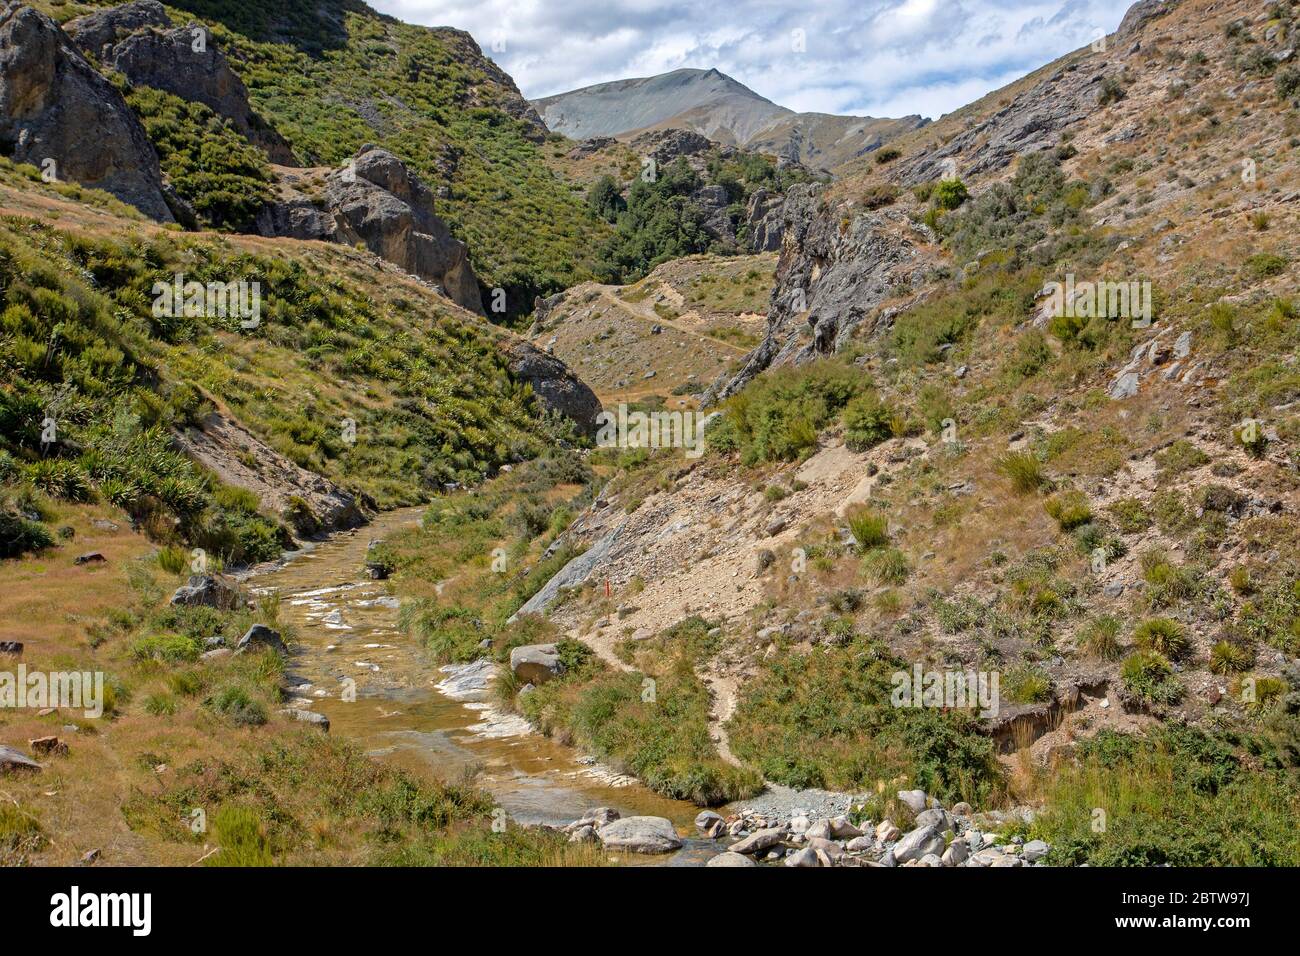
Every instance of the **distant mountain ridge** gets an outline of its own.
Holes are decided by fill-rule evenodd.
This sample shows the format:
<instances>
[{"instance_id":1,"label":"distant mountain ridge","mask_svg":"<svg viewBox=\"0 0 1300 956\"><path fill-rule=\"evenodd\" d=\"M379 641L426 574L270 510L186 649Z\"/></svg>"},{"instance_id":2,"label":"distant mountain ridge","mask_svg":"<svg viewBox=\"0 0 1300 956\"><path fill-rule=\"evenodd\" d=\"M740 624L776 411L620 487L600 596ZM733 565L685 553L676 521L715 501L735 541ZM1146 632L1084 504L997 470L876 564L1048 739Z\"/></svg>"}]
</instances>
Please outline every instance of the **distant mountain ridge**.
<instances>
[{"instance_id":1,"label":"distant mountain ridge","mask_svg":"<svg viewBox=\"0 0 1300 956\"><path fill-rule=\"evenodd\" d=\"M794 112L767 99L718 70L681 69L655 76L603 83L531 101L549 129L577 140L601 136L629 136L649 129L680 128L691 130L723 144L761 150L828 171L880 146L904 132L923 126L929 121L917 115L894 119Z\"/></svg>"}]
</instances>

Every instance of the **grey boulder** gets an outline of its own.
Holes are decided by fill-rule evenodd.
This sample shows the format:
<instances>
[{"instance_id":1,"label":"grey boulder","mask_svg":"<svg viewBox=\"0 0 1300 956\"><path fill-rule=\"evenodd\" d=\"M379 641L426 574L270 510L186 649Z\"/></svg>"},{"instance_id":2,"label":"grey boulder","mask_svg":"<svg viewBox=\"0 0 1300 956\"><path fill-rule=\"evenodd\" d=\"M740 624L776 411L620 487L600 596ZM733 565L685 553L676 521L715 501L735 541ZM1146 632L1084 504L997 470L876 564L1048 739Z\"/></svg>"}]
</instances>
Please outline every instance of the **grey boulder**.
<instances>
[{"instance_id":1,"label":"grey boulder","mask_svg":"<svg viewBox=\"0 0 1300 956\"><path fill-rule=\"evenodd\" d=\"M650 854L665 853L681 848L682 843L670 821L665 818L650 816L634 816L620 819L599 828L597 834L604 848L634 853Z\"/></svg>"}]
</instances>

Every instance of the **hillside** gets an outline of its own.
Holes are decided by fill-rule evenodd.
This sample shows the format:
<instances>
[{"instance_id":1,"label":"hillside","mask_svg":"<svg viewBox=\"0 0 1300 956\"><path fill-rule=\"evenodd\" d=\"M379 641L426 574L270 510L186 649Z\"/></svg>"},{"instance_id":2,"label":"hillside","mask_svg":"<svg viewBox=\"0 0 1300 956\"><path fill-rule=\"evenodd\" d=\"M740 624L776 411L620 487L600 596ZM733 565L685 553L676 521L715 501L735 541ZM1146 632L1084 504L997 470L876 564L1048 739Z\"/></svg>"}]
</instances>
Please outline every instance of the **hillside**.
<instances>
[{"instance_id":1,"label":"hillside","mask_svg":"<svg viewBox=\"0 0 1300 956\"><path fill-rule=\"evenodd\" d=\"M527 312L536 294L551 294L581 278L603 229L568 186L549 171L540 153L547 133L510 78L485 57L471 36L455 29L414 27L378 14L356 0L290 0L271 8L222 0L188 0L167 8L172 22L182 26L193 20L210 28L213 42L244 86L251 109L287 146L297 165L337 167L370 143L398 154L436 195L438 213L467 248L484 289L503 288L511 315ZM153 115L170 113L172 138L191 143L213 135L229 138L192 107L182 112L164 96L164 103L131 104ZM254 157L239 156L241 165L230 171L241 178L205 187L261 195L274 178ZM35 3L62 24L103 9L103 5ZM160 148L165 170L169 170L170 149ZM176 137L176 124L189 124L184 138Z\"/></svg>"},{"instance_id":2,"label":"hillside","mask_svg":"<svg viewBox=\"0 0 1300 956\"><path fill-rule=\"evenodd\" d=\"M771 102L717 70L682 69L652 77L613 81L538 99L532 103L549 129L577 140L608 136L630 138L644 131L675 128L690 130L727 145L753 149L822 170L832 170L879 147L907 130L926 124L920 116L889 119L796 112Z\"/></svg>"}]
</instances>

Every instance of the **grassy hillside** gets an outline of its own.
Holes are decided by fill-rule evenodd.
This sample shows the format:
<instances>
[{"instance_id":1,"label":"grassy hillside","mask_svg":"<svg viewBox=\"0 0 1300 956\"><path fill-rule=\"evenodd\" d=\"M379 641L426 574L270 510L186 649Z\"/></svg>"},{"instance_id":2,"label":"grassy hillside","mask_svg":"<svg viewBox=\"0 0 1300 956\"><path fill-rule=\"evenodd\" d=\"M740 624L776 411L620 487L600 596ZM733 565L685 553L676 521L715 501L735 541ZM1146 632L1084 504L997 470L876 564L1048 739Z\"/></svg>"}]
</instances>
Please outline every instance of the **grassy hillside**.
<instances>
[{"instance_id":1,"label":"grassy hillside","mask_svg":"<svg viewBox=\"0 0 1300 956\"><path fill-rule=\"evenodd\" d=\"M528 389L511 381L489 326L379 267L371 257L340 247L228 241L102 219L93 226L61 218L78 210L38 183L33 169L4 168L5 196L54 204L45 223L16 216L0 220L0 300L3 427L0 432L4 477L73 501L103 496L162 527L176 518L181 536L234 559L272 557L277 535L257 522L232 530L233 515L257 512L258 504L214 510L217 484L171 450L169 432L199 421L213 407L235 418L275 451L308 470L325 476L381 507L424 500L446 482L475 482L499 464L534 455L546 433ZM170 284L179 272L188 280L257 281L261 290L261 325L242 329L238 318L154 316L154 283ZM43 447L41 425L53 408L59 443ZM344 421L355 423L355 439L345 432Z\"/></svg>"},{"instance_id":2,"label":"grassy hillside","mask_svg":"<svg viewBox=\"0 0 1300 956\"><path fill-rule=\"evenodd\" d=\"M195 20L206 23L248 88L253 107L285 136L302 163L339 164L368 142L386 147L407 162L439 196L437 211L468 246L476 272L487 288L505 287L511 314L531 310L534 294L551 294L586 276L595 247L609 228L587 210L581 196L553 174L542 157L539 131L518 117L526 106L511 80L481 54L471 37L460 31L412 26L378 14L356 0L290 0L272 5L234 0L186 0L168 8L174 22ZM36 3L62 22L95 8L91 5Z\"/></svg>"}]
</instances>

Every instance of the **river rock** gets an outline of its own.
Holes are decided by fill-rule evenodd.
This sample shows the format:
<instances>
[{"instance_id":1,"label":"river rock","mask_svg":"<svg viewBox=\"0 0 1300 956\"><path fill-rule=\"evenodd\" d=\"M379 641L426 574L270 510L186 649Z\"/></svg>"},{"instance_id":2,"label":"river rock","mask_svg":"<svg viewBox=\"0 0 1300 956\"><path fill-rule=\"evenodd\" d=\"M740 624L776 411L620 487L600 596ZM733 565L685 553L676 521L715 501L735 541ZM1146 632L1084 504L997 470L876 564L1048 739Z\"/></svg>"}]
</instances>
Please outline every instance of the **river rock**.
<instances>
[{"instance_id":1,"label":"river rock","mask_svg":"<svg viewBox=\"0 0 1300 956\"><path fill-rule=\"evenodd\" d=\"M850 822L847 817L841 815L830 819L828 823L829 834L832 839L845 840L863 836L863 831Z\"/></svg>"},{"instance_id":2,"label":"river rock","mask_svg":"<svg viewBox=\"0 0 1300 956\"><path fill-rule=\"evenodd\" d=\"M942 865L946 867L952 867L957 866L964 862L968 857L969 853L969 848L965 842L960 840L956 840L943 852L942 859Z\"/></svg>"},{"instance_id":3,"label":"river rock","mask_svg":"<svg viewBox=\"0 0 1300 956\"><path fill-rule=\"evenodd\" d=\"M925 792L919 789L904 791L897 791L897 798L915 814L920 814L929 807L933 805Z\"/></svg>"},{"instance_id":4,"label":"river rock","mask_svg":"<svg viewBox=\"0 0 1300 956\"><path fill-rule=\"evenodd\" d=\"M805 847L788 856L784 861L784 865L789 867L808 868L820 867L821 863L815 850L810 847Z\"/></svg>"},{"instance_id":5,"label":"river rock","mask_svg":"<svg viewBox=\"0 0 1300 956\"><path fill-rule=\"evenodd\" d=\"M729 851L720 854L712 858L706 863L706 867L753 867L758 866L751 858Z\"/></svg>"},{"instance_id":6,"label":"river rock","mask_svg":"<svg viewBox=\"0 0 1300 956\"><path fill-rule=\"evenodd\" d=\"M947 812L939 808L933 808L924 811L917 815L914 821L914 827L932 826L941 832L954 828Z\"/></svg>"},{"instance_id":7,"label":"river rock","mask_svg":"<svg viewBox=\"0 0 1300 956\"><path fill-rule=\"evenodd\" d=\"M585 826L590 826L595 830L607 825L619 819L621 815L616 809L609 807L596 807L586 811L583 816L564 827L564 832L572 833Z\"/></svg>"},{"instance_id":8,"label":"river rock","mask_svg":"<svg viewBox=\"0 0 1300 956\"><path fill-rule=\"evenodd\" d=\"M1034 863L1046 856L1050 849L1049 845L1045 841L1039 840L1032 840L1025 844L1022 849L1022 858L1029 863Z\"/></svg>"},{"instance_id":9,"label":"river rock","mask_svg":"<svg viewBox=\"0 0 1300 956\"><path fill-rule=\"evenodd\" d=\"M287 655L288 651L279 633L262 624L253 624L237 643L236 652L240 653L261 647L268 647L283 655Z\"/></svg>"},{"instance_id":10,"label":"river rock","mask_svg":"<svg viewBox=\"0 0 1300 956\"><path fill-rule=\"evenodd\" d=\"M789 830L784 826L779 826L759 830L738 842L729 848L732 853L747 854L756 853L774 846L783 840Z\"/></svg>"},{"instance_id":11,"label":"river rock","mask_svg":"<svg viewBox=\"0 0 1300 956\"><path fill-rule=\"evenodd\" d=\"M588 824L584 824L570 832L569 843L584 843L597 842L598 838L596 828Z\"/></svg>"},{"instance_id":12,"label":"river rock","mask_svg":"<svg viewBox=\"0 0 1300 956\"><path fill-rule=\"evenodd\" d=\"M296 721L312 725L327 733L330 728L330 720L323 714L301 708L285 708L281 712Z\"/></svg>"},{"instance_id":13,"label":"river rock","mask_svg":"<svg viewBox=\"0 0 1300 956\"><path fill-rule=\"evenodd\" d=\"M513 674L519 681L539 685L564 672L556 643L517 646L511 651L510 664Z\"/></svg>"},{"instance_id":14,"label":"river rock","mask_svg":"<svg viewBox=\"0 0 1300 956\"><path fill-rule=\"evenodd\" d=\"M884 843L891 842L898 840L902 834L901 831L893 821L886 819L881 822L876 828L875 834L877 840Z\"/></svg>"},{"instance_id":15,"label":"river rock","mask_svg":"<svg viewBox=\"0 0 1300 956\"><path fill-rule=\"evenodd\" d=\"M695 819L695 826L702 834L710 838L716 838L721 835L725 828L725 820L720 814L710 810L702 810Z\"/></svg>"},{"instance_id":16,"label":"river rock","mask_svg":"<svg viewBox=\"0 0 1300 956\"><path fill-rule=\"evenodd\" d=\"M634 816L620 819L598 829L597 834L605 848L635 853L650 854L672 852L683 845L676 833L671 822L665 818L650 816Z\"/></svg>"},{"instance_id":17,"label":"river rock","mask_svg":"<svg viewBox=\"0 0 1300 956\"><path fill-rule=\"evenodd\" d=\"M901 838L892 850L896 860L901 863L920 858L930 853L939 854L944 851L944 839L935 826L923 826L915 829Z\"/></svg>"}]
</instances>

